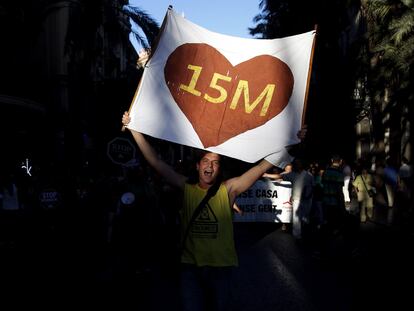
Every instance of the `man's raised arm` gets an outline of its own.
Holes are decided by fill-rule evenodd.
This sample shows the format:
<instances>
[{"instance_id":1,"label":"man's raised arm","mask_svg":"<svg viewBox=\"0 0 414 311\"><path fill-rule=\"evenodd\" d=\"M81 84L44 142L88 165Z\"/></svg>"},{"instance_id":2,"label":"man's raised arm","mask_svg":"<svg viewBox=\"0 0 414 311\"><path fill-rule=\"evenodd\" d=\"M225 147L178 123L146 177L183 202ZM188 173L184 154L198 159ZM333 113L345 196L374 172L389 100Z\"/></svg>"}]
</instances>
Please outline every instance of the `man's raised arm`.
<instances>
[{"instance_id":1,"label":"man's raised arm","mask_svg":"<svg viewBox=\"0 0 414 311\"><path fill-rule=\"evenodd\" d=\"M228 190L229 196L232 204L236 197L241 193L245 191L251 187L261 176L273 166L273 164L265 160L261 160L259 163L248 170L240 176L226 180L225 184Z\"/></svg>"},{"instance_id":2,"label":"man's raised arm","mask_svg":"<svg viewBox=\"0 0 414 311\"><path fill-rule=\"evenodd\" d=\"M276 164L270 162L271 157L266 157L268 158L262 160L256 165L251 168L239 177L232 178L226 181L225 183L228 190L230 200L232 204L237 196L248 189L261 177L271 168ZM297 134L298 138L302 141L306 137L307 127L305 124ZM287 151L283 151L275 158L280 160L288 156L290 157Z\"/></svg>"},{"instance_id":3,"label":"man's raised arm","mask_svg":"<svg viewBox=\"0 0 414 311\"><path fill-rule=\"evenodd\" d=\"M147 161L166 181L166 182L183 190L187 177L184 176L178 173L170 166L162 160L160 159L158 155L153 148L148 142L145 138L143 134L134 130L129 129L133 137L144 157ZM122 125L127 126L131 120L128 112L124 112L122 119Z\"/></svg>"}]
</instances>

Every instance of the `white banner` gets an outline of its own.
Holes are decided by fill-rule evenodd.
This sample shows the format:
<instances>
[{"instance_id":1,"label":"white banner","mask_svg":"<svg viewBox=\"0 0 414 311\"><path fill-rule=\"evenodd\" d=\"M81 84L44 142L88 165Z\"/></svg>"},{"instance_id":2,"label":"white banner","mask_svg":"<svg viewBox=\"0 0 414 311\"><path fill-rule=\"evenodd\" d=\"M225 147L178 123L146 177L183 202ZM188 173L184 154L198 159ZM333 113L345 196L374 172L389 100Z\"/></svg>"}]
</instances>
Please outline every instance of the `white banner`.
<instances>
[{"instance_id":1,"label":"white banner","mask_svg":"<svg viewBox=\"0 0 414 311\"><path fill-rule=\"evenodd\" d=\"M234 213L234 222L271 222L290 223L292 218L292 211L291 194L292 186L290 182L286 181L276 182L265 179L260 179L250 188L238 196L235 202L242 212L242 214Z\"/></svg>"},{"instance_id":2,"label":"white banner","mask_svg":"<svg viewBox=\"0 0 414 311\"><path fill-rule=\"evenodd\" d=\"M269 155L284 152L286 146L299 143L296 133L300 130L312 47L315 31L274 40L249 39L234 37L212 32L189 21L170 9L166 14L165 25L155 52L146 65L139 89L135 97L130 112L131 122L127 127L148 135L180 144L207 150L249 162L255 162Z\"/></svg>"}]
</instances>

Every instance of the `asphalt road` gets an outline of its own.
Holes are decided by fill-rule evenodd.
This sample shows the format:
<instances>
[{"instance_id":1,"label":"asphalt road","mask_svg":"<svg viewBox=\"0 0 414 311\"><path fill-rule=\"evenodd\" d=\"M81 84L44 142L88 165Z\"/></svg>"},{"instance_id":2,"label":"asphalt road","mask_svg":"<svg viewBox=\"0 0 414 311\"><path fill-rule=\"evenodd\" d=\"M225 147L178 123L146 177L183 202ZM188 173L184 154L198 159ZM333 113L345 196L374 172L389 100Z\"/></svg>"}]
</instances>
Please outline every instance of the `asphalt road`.
<instances>
[{"instance_id":1,"label":"asphalt road","mask_svg":"<svg viewBox=\"0 0 414 311\"><path fill-rule=\"evenodd\" d=\"M360 226L351 243L347 243L341 234L331 238L325 256L318 256L312 243L298 242L288 233L282 231L279 224L259 223L235 223L235 235L240 264L233 276L231 311L316 310L369 310L378 309L405 310L412 309L412 281L414 277L413 234L408 231L376 223L368 222ZM3 298L18 297L13 300L14 305L25 302L30 295L31 306L53 305L59 311L61 305L67 307L113 305L119 310L179 310L178 286L166 252L160 249L154 256L155 260L149 263L150 270L131 271L125 268L126 262L107 249L85 244L81 248L74 244L49 241L43 244L1 245L0 278ZM122 277L115 277L120 270Z\"/></svg>"},{"instance_id":2,"label":"asphalt road","mask_svg":"<svg viewBox=\"0 0 414 311\"><path fill-rule=\"evenodd\" d=\"M232 296L232 305L230 310L239 311L269 311L282 310L297 311L370 310L388 308L392 310L404 310L411 309L411 283L414 276L414 257L411 252L414 236L408 232L376 223L370 222L361 225L350 244L341 234L332 237L329 241L325 256L319 256L310 242L298 242L289 233L283 232L278 224L257 223L253 224L235 224L235 234L240 264L233 275ZM140 310L179 310L178 289L168 270L155 270L147 276L146 294L139 300Z\"/></svg>"}]
</instances>

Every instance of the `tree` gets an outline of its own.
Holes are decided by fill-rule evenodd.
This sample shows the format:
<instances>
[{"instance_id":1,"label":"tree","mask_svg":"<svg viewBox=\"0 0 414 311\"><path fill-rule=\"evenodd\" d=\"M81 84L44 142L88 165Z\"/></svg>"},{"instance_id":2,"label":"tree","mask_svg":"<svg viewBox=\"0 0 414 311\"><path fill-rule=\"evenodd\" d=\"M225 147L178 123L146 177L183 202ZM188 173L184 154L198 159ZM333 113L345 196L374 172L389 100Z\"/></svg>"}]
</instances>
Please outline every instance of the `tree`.
<instances>
[{"instance_id":1,"label":"tree","mask_svg":"<svg viewBox=\"0 0 414 311\"><path fill-rule=\"evenodd\" d=\"M366 47L361 55L361 65L368 69L368 93L371 100L371 109L375 145L374 152L400 159L402 155L410 158L412 153L412 147L409 142L412 135L410 131L413 111L411 104L414 98L413 77L414 47L414 2L410 0L397 0L371 1L363 0L362 5L362 12L367 24Z\"/></svg>"},{"instance_id":2,"label":"tree","mask_svg":"<svg viewBox=\"0 0 414 311\"><path fill-rule=\"evenodd\" d=\"M254 27L250 27L249 31L251 35L257 38L270 39L288 36L308 31L314 28L321 8L319 1L306 1L306 2L295 0L290 1L276 0L278 1L261 0L259 3L259 8L263 11L255 16L253 21L257 25Z\"/></svg>"},{"instance_id":3,"label":"tree","mask_svg":"<svg viewBox=\"0 0 414 311\"><path fill-rule=\"evenodd\" d=\"M113 118L127 108L132 98L142 71L137 68L137 54L129 39L130 33L138 33L138 29L142 30L143 35L137 38L145 48L151 45L159 30L157 22L148 14L137 7L128 6L126 0L85 0L83 1L70 1L68 9L68 23L65 35L65 56L67 60L68 76L68 93L70 98L69 113L65 115L67 127L65 131L70 134L69 144L76 147L66 149L75 151L82 147L81 136L90 136L95 143L93 149L97 149L115 135L119 128ZM131 19L137 23L132 28ZM99 108L99 118L96 112Z\"/></svg>"},{"instance_id":4,"label":"tree","mask_svg":"<svg viewBox=\"0 0 414 311\"><path fill-rule=\"evenodd\" d=\"M145 11L138 7L129 5L124 5L124 11L129 18L141 29L145 36L145 39L135 27L131 27L131 30L135 36L138 43L145 49L149 49L158 35L160 28L157 22Z\"/></svg>"}]
</instances>

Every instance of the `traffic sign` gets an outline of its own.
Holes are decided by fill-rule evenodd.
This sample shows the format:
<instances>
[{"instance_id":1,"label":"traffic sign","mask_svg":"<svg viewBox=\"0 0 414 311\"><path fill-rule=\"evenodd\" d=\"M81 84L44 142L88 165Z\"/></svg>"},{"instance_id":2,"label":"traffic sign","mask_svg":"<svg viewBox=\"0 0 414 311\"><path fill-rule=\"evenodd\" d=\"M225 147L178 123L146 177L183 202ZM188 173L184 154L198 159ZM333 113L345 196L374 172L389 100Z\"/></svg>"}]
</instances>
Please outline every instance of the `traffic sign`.
<instances>
[{"instance_id":1,"label":"traffic sign","mask_svg":"<svg viewBox=\"0 0 414 311\"><path fill-rule=\"evenodd\" d=\"M111 161L116 164L125 165L132 163L135 159L136 152L136 148L134 144L128 139L120 137L116 137L108 143L107 148L107 154Z\"/></svg>"}]
</instances>

